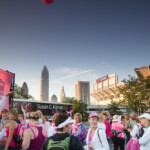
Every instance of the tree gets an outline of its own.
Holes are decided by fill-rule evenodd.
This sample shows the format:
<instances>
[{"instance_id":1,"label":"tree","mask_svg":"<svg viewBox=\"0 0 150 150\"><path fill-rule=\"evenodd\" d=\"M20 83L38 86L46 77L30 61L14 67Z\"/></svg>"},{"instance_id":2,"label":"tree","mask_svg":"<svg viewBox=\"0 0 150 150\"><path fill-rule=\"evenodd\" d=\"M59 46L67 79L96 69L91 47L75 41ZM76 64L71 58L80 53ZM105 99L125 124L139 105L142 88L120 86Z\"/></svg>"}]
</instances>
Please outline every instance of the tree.
<instances>
[{"instance_id":1,"label":"tree","mask_svg":"<svg viewBox=\"0 0 150 150\"><path fill-rule=\"evenodd\" d=\"M122 113L119 108L119 104L118 103L113 101L112 99L111 102L108 106L109 110L110 110L110 114L117 115L121 115Z\"/></svg>"},{"instance_id":2,"label":"tree","mask_svg":"<svg viewBox=\"0 0 150 150\"><path fill-rule=\"evenodd\" d=\"M80 113L82 115L82 119L83 121L87 121L87 115L88 117L87 112L87 104L81 101L76 100L72 98L68 99L64 99L63 102L65 103L69 103L73 104L73 114L78 113Z\"/></svg>"},{"instance_id":3,"label":"tree","mask_svg":"<svg viewBox=\"0 0 150 150\"><path fill-rule=\"evenodd\" d=\"M22 99L34 99L34 97L30 95L24 95L23 93L23 89L16 84L15 85L15 89L14 87L15 93L14 98L19 99L19 98Z\"/></svg>"},{"instance_id":4,"label":"tree","mask_svg":"<svg viewBox=\"0 0 150 150\"><path fill-rule=\"evenodd\" d=\"M139 79L129 75L129 79L126 79L122 81L125 83L125 86L121 88L120 93L121 94L123 95L122 103L128 105L130 110L131 110L137 113L138 112L139 114L144 112L147 108L148 105L149 107L150 101L150 77L149 77L145 79Z\"/></svg>"}]
</instances>

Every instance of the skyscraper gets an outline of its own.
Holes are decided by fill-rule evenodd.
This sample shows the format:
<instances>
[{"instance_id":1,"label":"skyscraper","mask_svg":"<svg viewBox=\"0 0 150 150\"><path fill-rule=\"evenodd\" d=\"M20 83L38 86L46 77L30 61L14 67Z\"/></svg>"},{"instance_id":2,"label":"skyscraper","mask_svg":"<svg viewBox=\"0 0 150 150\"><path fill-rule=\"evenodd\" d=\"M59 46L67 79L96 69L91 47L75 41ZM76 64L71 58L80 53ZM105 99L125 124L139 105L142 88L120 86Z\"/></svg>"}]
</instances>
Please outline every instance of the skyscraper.
<instances>
[{"instance_id":1,"label":"skyscraper","mask_svg":"<svg viewBox=\"0 0 150 150\"><path fill-rule=\"evenodd\" d=\"M41 73L41 78L40 93L40 100L43 101L49 101L49 72L46 66L45 65Z\"/></svg>"},{"instance_id":2,"label":"skyscraper","mask_svg":"<svg viewBox=\"0 0 150 150\"><path fill-rule=\"evenodd\" d=\"M84 102L88 104L90 104L90 83L87 81L79 81L75 83L75 99L79 101L80 99L83 103Z\"/></svg>"},{"instance_id":3,"label":"skyscraper","mask_svg":"<svg viewBox=\"0 0 150 150\"><path fill-rule=\"evenodd\" d=\"M60 96L60 102L61 102L65 99L65 95L64 86L62 86L62 88Z\"/></svg>"},{"instance_id":4,"label":"skyscraper","mask_svg":"<svg viewBox=\"0 0 150 150\"><path fill-rule=\"evenodd\" d=\"M29 94L29 90L26 82L23 82L22 88L23 92L23 95L28 95Z\"/></svg>"}]
</instances>

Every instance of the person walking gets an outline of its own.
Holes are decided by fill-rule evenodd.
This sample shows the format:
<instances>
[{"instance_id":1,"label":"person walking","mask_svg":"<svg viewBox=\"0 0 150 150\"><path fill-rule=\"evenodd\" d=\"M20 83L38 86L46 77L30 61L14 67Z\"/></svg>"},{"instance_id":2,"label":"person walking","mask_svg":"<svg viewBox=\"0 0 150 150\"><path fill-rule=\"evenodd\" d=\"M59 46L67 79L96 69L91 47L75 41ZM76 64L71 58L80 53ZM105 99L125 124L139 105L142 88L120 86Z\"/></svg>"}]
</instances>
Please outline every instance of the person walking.
<instances>
[{"instance_id":1,"label":"person walking","mask_svg":"<svg viewBox=\"0 0 150 150\"><path fill-rule=\"evenodd\" d=\"M72 133L71 131L72 135L73 135L77 137L78 137L78 138L81 142L84 147L85 145L85 141L87 133L87 129L85 127L82 123L82 115L80 113L76 113L74 116L74 118L76 122L72 124Z\"/></svg>"},{"instance_id":2,"label":"person walking","mask_svg":"<svg viewBox=\"0 0 150 150\"><path fill-rule=\"evenodd\" d=\"M104 123L104 116L101 112L99 115L99 120L98 127L101 128L106 132L106 125Z\"/></svg>"},{"instance_id":3,"label":"person walking","mask_svg":"<svg viewBox=\"0 0 150 150\"><path fill-rule=\"evenodd\" d=\"M67 150L83 150L83 147L81 143L78 138L70 134L71 132L71 123L74 123L75 121L76 120L72 120L68 115L61 113L60 115L59 113L55 120L55 126L57 129L57 133L54 135L48 138L44 143L41 149L42 150L54 150L58 149Z\"/></svg>"},{"instance_id":4,"label":"person walking","mask_svg":"<svg viewBox=\"0 0 150 150\"><path fill-rule=\"evenodd\" d=\"M140 129L142 128L141 124L140 124L138 119L134 116L132 119L132 121L134 125L132 130L127 130L130 132L131 138L131 139L128 143L126 147L126 150L140 150L139 140L138 140L140 133Z\"/></svg>"},{"instance_id":5,"label":"person walking","mask_svg":"<svg viewBox=\"0 0 150 150\"><path fill-rule=\"evenodd\" d=\"M140 149L141 150L150 150L150 114L149 113L145 113L139 117L141 124L142 125L146 128L146 129L143 136L139 139Z\"/></svg>"},{"instance_id":6,"label":"person walking","mask_svg":"<svg viewBox=\"0 0 150 150\"><path fill-rule=\"evenodd\" d=\"M30 128L26 129L24 132L24 138L22 144L22 150L41 150L42 145L44 142L46 138L46 134L44 129L39 122L39 118L37 113L36 112L32 112L29 114L29 118Z\"/></svg>"},{"instance_id":7,"label":"person walking","mask_svg":"<svg viewBox=\"0 0 150 150\"><path fill-rule=\"evenodd\" d=\"M16 139L18 131L18 125L20 122L18 119L18 113L16 109L10 109L9 112L9 124L6 130L6 141L5 150L19 150L21 149L20 145L16 142Z\"/></svg>"},{"instance_id":8,"label":"person walking","mask_svg":"<svg viewBox=\"0 0 150 150\"><path fill-rule=\"evenodd\" d=\"M112 124L113 138L112 139L114 146L114 150L118 150L120 147L120 150L124 150L124 146L125 142L123 131L125 129L123 125L122 124L118 122L118 115L114 115L113 117Z\"/></svg>"},{"instance_id":9,"label":"person walking","mask_svg":"<svg viewBox=\"0 0 150 150\"><path fill-rule=\"evenodd\" d=\"M110 124L109 120L109 116L110 116L109 112L105 111L107 112L102 112L102 113L104 117L104 123L106 127L106 134L109 145L110 149L112 146L112 136L113 136Z\"/></svg>"},{"instance_id":10,"label":"person walking","mask_svg":"<svg viewBox=\"0 0 150 150\"><path fill-rule=\"evenodd\" d=\"M106 136L106 135L105 131L101 128L98 127L99 119L99 117L97 113L91 113L89 117L90 129L89 128L86 140L87 145L85 146L84 147L85 150L110 150Z\"/></svg>"},{"instance_id":11,"label":"person walking","mask_svg":"<svg viewBox=\"0 0 150 150\"><path fill-rule=\"evenodd\" d=\"M1 115L2 117L0 121L0 150L4 150L6 142L6 132L8 121L9 123L8 116L8 110L6 109L4 109L1 111Z\"/></svg>"}]
</instances>

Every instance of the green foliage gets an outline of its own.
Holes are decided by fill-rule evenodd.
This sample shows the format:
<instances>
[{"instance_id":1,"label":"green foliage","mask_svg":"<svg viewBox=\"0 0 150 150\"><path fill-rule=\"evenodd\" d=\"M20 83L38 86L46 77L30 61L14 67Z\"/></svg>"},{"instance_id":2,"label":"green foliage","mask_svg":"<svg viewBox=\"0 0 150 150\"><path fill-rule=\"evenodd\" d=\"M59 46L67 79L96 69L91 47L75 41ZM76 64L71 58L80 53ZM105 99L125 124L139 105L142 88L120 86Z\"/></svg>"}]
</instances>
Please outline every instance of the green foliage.
<instances>
[{"instance_id":1,"label":"green foliage","mask_svg":"<svg viewBox=\"0 0 150 150\"><path fill-rule=\"evenodd\" d=\"M16 84L15 85L15 90L14 88L15 92L14 98L19 99L34 99L34 97L30 95L24 95L23 93L23 89Z\"/></svg>"},{"instance_id":2,"label":"green foliage","mask_svg":"<svg viewBox=\"0 0 150 150\"><path fill-rule=\"evenodd\" d=\"M111 101L111 102L108 106L109 110L110 109L109 113L110 111L110 114L117 115L121 115L122 113L119 108L119 104L115 102L112 100Z\"/></svg>"},{"instance_id":3,"label":"green foliage","mask_svg":"<svg viewBox=\"0 0 150 150\"><path fill-rule=\"evenodd\" d=\"M80 113L82 115L82 119L83 121L87 121L88 116L87 113L87 104L81 101L76 100L72 98L68 99L63 100L64 103L69 103L73 104L73 114L78 113Z\"/></svg>"},{"instance_id":4,"label":"green foliage","mask_svg":"<svg viewBox=\"0 0 150 150\"><path fill-rule=\"evenodd\" d=\"M136 113L138 112L139 114L144 112L147 108L148 107L145 107L150 105L150 80L149 76L147 79L140 79L133 77L129 75L129 79L126 80L126 79L122 81L125 83L125 86L120 90L120 94L124 95L123 96L123 98L122 103L128 105L130 110L136 112Z\"/></svg>"}]
</instances>

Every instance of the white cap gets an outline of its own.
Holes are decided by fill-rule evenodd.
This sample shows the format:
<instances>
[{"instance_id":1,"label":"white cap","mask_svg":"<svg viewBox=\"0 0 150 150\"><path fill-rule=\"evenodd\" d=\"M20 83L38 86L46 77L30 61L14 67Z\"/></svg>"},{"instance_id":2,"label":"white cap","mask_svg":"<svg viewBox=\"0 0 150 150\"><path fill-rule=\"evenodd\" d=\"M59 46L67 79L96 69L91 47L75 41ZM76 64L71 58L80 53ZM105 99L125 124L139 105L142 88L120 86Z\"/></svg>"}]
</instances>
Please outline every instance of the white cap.
<instances>
[{"instance_id":1,"label":"white cap","mask_svg":"<svg viewBox=\"0 0 150 150\"><path fill-rule=\"evenodd\" d=\"M69 118L62 123L55 127L58 128L62 128L66 125L70 123L75 123L75 120L71 119L71 117L67 117Z\"/></svg>"},{"instance_id":2,"label":"white cap","mask_svg":"<svg viewBox=\"0 0 150 150\"><path fill-rule=\"evenodd\" d=\"M146 113L145 113L138 117L139 119L144 118L146 118L150 120L150 114Z\"/></svg>"}]
</instances>

